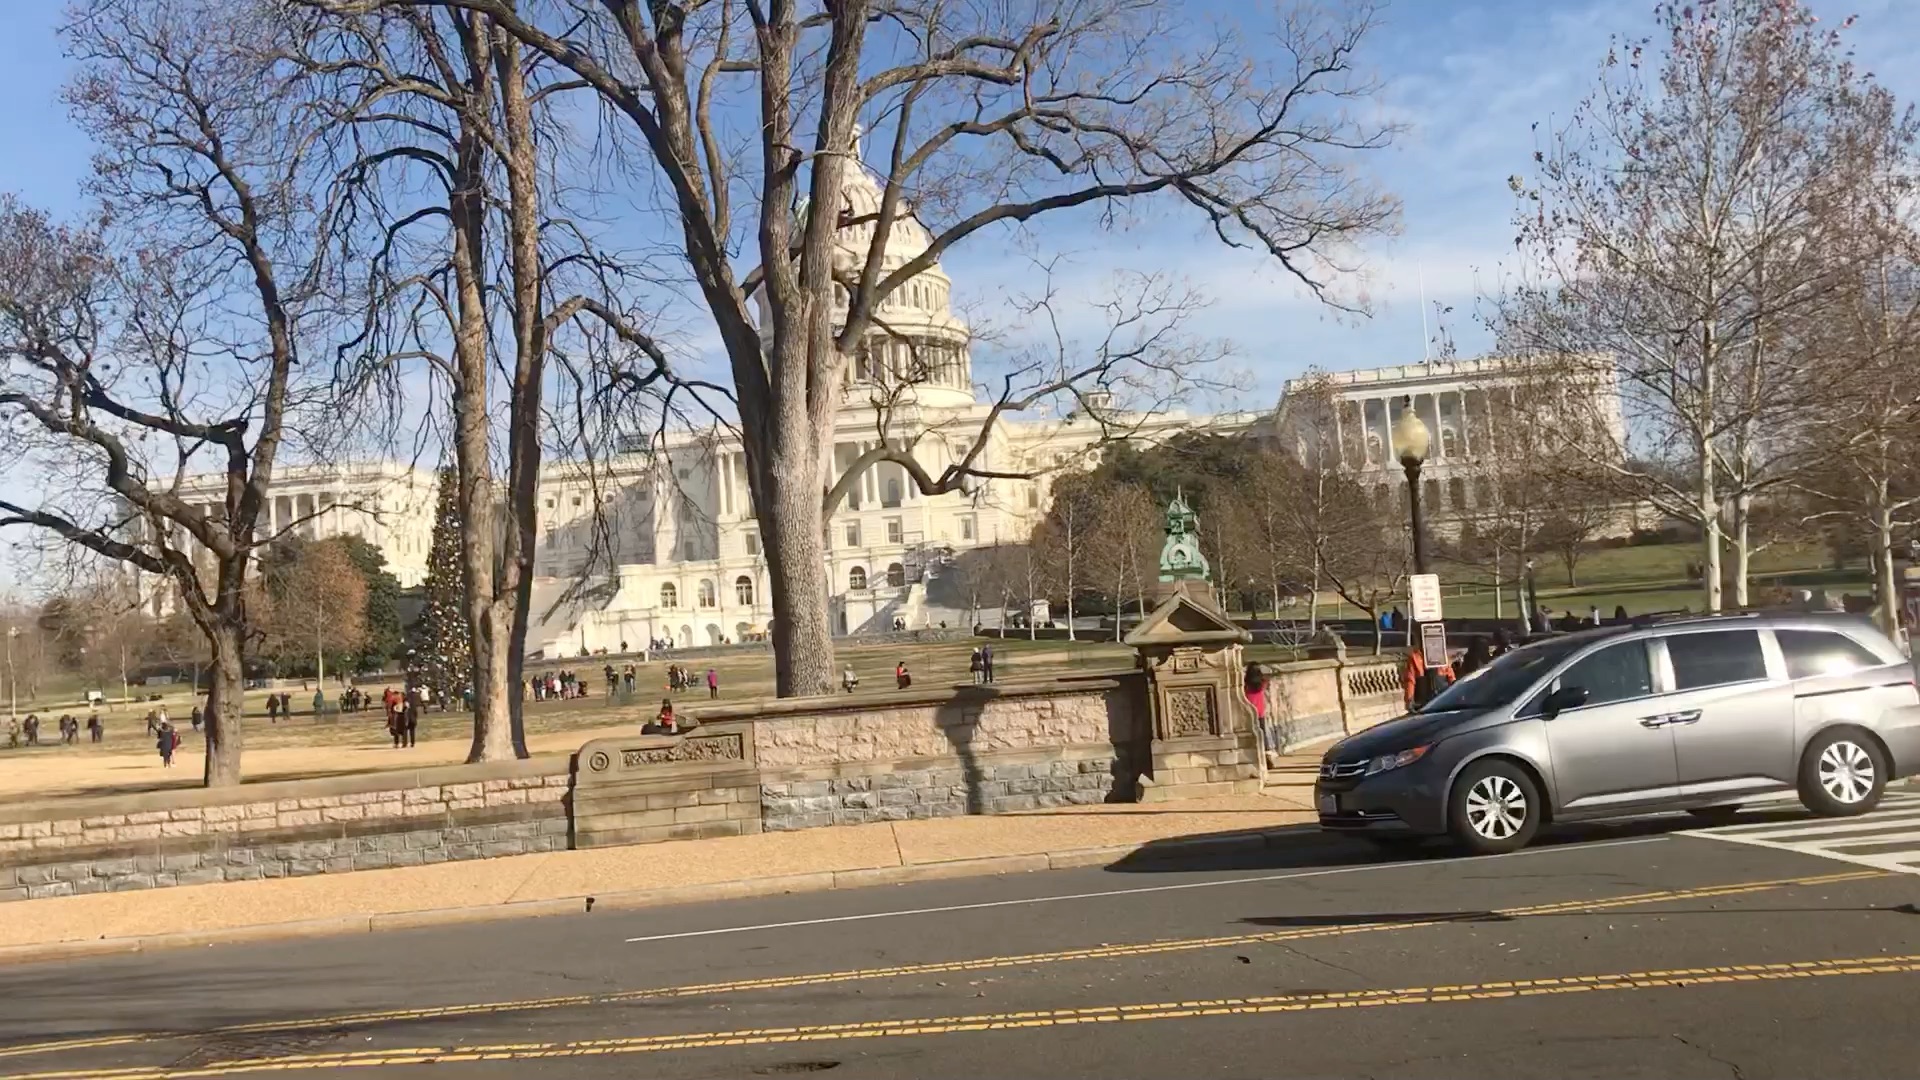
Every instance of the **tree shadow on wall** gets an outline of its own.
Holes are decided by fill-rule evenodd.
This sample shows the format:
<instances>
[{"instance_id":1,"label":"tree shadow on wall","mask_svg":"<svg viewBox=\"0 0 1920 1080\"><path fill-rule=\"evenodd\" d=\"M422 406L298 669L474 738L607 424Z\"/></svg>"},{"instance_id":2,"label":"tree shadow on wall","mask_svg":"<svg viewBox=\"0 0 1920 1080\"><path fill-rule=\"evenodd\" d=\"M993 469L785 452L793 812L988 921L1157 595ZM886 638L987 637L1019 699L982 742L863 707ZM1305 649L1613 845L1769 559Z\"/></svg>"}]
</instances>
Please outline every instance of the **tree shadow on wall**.
<instances>
[{"instance_id":1,"label":"tree shadow on wall","mask_svg":"<svg viewBox=\"0 0 1920 1080\"><path fill-rule=\"evenodd\" d=\"M1138 802L1142 776L1150 768L1150 723L1143 680L1122 676L1120 689L1106 692L1108 738L1114 755L1108 788L1102 800L1107 803L1129 803ZM992 803L997 794L988 791L989 780L980 759L979 726L982 713L991 701L1012 695L999 685L973 685L956 686L953 698L936 708L935 721L960 763L966 814L973 815L995 813ZM1053 680L1056 684L1102 681L1116 678L1111 673L1097 676L1071 677Z\"/></svg>"}]
</instances>

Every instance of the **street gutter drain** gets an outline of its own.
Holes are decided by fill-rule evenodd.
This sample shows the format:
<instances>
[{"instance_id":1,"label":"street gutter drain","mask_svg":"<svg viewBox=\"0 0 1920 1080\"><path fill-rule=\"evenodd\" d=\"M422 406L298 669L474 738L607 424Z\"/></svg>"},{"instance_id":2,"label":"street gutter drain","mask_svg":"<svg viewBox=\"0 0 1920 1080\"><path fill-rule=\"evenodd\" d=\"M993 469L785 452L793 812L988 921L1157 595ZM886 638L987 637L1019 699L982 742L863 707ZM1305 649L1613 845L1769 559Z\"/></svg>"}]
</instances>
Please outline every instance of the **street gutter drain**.
<instances>
[{"instance_id":1,"label":"street gutter drain","mask_svg":"<svg viewBox=\"0 0 1920 1080\"><path fill-rule=\"evenodd\" d=\"M842 1063L838 1061L801 1061L769 1065L752 1070L755 1075L788 1075L827 1071L839 1067Z\"/></svg>"}]
</instances>

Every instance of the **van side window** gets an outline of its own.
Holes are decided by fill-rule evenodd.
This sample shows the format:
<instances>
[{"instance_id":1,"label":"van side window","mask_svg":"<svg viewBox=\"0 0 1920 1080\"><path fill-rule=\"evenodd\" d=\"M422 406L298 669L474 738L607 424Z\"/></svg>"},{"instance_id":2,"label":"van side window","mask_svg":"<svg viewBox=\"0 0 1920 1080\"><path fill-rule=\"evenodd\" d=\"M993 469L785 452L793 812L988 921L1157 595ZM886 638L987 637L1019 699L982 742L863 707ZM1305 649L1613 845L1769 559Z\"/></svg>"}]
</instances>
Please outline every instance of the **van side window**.
<instances>
[{"instance_id":1,"label":"van side window","mask_svg":"<svg viewBox=\"0 0 1920 1080\"><path fill-rule=\"evenodd\" d=\"M1778 629L1775 635L1785 659L1790 678L1797 679L1829 675L1843 675L1867 668L1884 666L1886 662L1866 648L1844 634L1827 631Z\"/></svg>"},{"instance_id":2,"label":"van side window","mask_svg":"<svg viewBox=\"0 0 1920 1080\"><path fill-rule=\"evenodd\" d=\"M1680 691L1767 679L1765 660L1757 630L1744 629L1678 634L1664 638L1673 669L1676 690Z\"/></svg>"},{"instance_id":3,"label":"van side window","mask_svg":"<svg viewBox=\"0 0 1920 1080\"><path fill-rule=\"evenodd\" d=\"M1651 669L1645 643L1636 640L1607 646L1582 658L1560 675L1558 682L1560 687L1584 687L1588 692L1587 707L1648 696L1652 693Z\"/></svg>"}]
</instances>

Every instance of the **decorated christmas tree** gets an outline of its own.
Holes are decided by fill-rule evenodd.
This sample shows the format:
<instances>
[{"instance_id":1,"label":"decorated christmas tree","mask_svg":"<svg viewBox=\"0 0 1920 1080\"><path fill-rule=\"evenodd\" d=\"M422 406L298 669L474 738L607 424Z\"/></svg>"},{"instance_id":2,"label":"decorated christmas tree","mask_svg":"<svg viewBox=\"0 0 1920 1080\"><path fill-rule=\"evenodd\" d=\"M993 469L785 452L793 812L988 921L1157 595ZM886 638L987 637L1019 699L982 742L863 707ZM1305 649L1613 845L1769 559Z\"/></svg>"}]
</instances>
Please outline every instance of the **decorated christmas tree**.
<instances>
[{"instance_id":1,"label":"decorated christmas tree","mask_svg":"<svg viewBox=\"0 0 1920 1080\"><path fill-rule=\"evenodd\" d=\"M441 692L457 695L472 681L472 646L465 611L465 585L462 574L462 531L457 505L457 476L452 468L442 468L439 475L436 510L424 586L424 608L415 639L410 675Z\"/></svg>"}]
</instances>

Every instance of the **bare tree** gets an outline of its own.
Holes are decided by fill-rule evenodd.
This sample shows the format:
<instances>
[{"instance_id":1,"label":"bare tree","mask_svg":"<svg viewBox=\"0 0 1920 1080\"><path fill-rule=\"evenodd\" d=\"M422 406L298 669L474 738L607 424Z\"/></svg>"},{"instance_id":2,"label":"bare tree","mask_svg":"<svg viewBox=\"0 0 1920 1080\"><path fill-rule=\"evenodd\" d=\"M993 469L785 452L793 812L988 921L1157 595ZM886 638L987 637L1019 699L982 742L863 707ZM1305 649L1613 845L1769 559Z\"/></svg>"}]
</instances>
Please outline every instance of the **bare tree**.
<instances>
[{"instance_id":1,"label":"bare tree","mask_svg":"<svg viewBox=\"0 0 1920 1080\"><path fill-rule=\"evenodd\" d=\"M1069 640L1077 640L1074 623L1076 598L1090 585L1090 568L1098 548L1109 541L1103 522L1104 485L1089 474L1080 473L1060 478L1052 487L1052 500L1046 517L1035 530L1030 544L1046 574L1045 585L1048 592L1057 591L1064 595Z\"/></svg>"},{"instance_id":2,"label":"bare tree","mask_svg":"<svg viewBox=\"0 0 1920 1080\"><path fill-rule=\"evenodd\" d=\"M0 207L0 414L6 431L0 453L42 479L39 496L10 486L0 503L0 526L27 526L164 579L209 642L211 660L204 779L210 786L241 781L241 694L248 624L244 588L262 529L268 487L301 398L297 364L323 279L327 214L308 197L322 146L307 127L303 82L275 60L273 44L283 30L266 9L192 0L91 0L76 7L66 33L81 67L66 95L81 125L99 146L93 184L103 203L102 228L68 228L10 202ZM211 507L180 494L185 475L212 468L224 482Z\"/></svg>"},{"instance_id":3,"label":"bare tree","mask_svg":"<svg viewBox=\"0 0 1920 1080\"><path fill-rule=\"evenodd\" d=\"M1136 612L1144 614L1147 583L1156 576L1156 561L1162 538L1162 512L1148 488L1132 483L1102 484L1097 522L1098 542L1091 545L1085 562L1089 582L1096 582L1110 598L1114 613L1114 640L1121 640L1124 609L1129 597L1134 601Z\"/></svg>"},{"instance_id":4,"label":"bare tree","mask_svg":"<svg viewBox=\"0 0 1920 1080\"><path fill-rule=\"evenodd\" d=\"M336 539L313 542L281 543L265 555L256 585L253 617L259 625L260 652L288 660L313 658L317 683L324 685L329 655L342 665L366 643L368 581L349 557L344 543Z\"/></svg>"},{"instance_id":5,"label":"bare tree","mask_svg":"<svg viewBox=\"0 0 1920 1080\"><path fill-rule=\"evenodd\" d=\"M964 240L997 235L1053 213L1162 195L1196 209L1224 241L1268 253L1316 294L1340 276L1352 244L1390 226L1396 207L1354 175L1354 153L1384 145L1391 131L1368 110L1350 108L1373 89L1354 69L1354 56L1372 22L1368 7L1331 19L1306 5L1278 19L1271 48L1248 48L1259 29L1196 26L1172 0L1045 0L1026 12L930 0L811 2L726 0L715 3L563 2L527 7L510 0L311 0L337 10L450 5L483 14L527 46L566 67L638 136L647 175L666 196L686 274L713 320L730 366L750 485L772 580L777 688L782 695L830 692L834 675L821 532L826 439L848 365L895 297ZM858 169L857 124L886 131L877 200L853 206L850 164ZM741 274L734 257L744 249L759 267ZM989 466L975 457L951 483Z\"/></svg>"},{"instance_id":6,"label":"bare tree","mask_svg":"<svg viewBox=\"0 0 1920 1080\"><path fill-rule=\"evenodd\" d=\"M1411 550L1390 500L1378 500L1354 488L1340 502L1340 514L1325 521L1317 531L1318 563L1329 584L1342 599L1363 611L1371 620L1375 654L1382 652L1383 640L1380 615L1396 596L1403 595L1406 579L1412 568Z\"/></svg>"},{"instance_id":7,"label":"bare tree","mask_svg":"<svg viewBox=\"0 0 1920 1080\"><path fill-rule=\"evenodd\" d=\"M342 185L350 205L370 222L374 238L363 285L367 318L360 334L341 350L340 392L349 400L374 399L421 422L409 373L424 368L447 395L451 429L443 433L456 466L464 611L473 648L474 731L469 760L493 760L527 754L518 686L526 641L540 514L538 495L547 437L558 429L546 395L557 384L573 388L575 400L616 389L621 400L687 388L634 316L613 300L624 267L594 247L582 223L560 204L557 174L570 138L553 109L575 85L481 12L448 7L328 15L299 63L332 87L332 120L351 132L355 152ZM595 324L578 337L576 318Z\"/></svg>"},{"instance_id":8,"label":"bare tree","mask_svg":"<svg viewBox=\"0 0 1920 1080\"><path fill-rule=\"evenodd\" d=\"M1822 410L1803 431L1805 465L1795 484L1810 499L1810 517L1865 530L1875 586L1877 621L1891 634L1899 625L1896 538L1901 532L1920 537L1920 392L1913 375L1920 366L1920 229L1912 218L1913 148L1905 117L1890 114L1880 140L1862 146L1857 166L1874 181L1859 188L1858 201L1846 209L1855 222L1855 242L1872 253L1823 313L1821 332L1805 343L1827 356Z\"/></svg>"},{"instance_id":9,"label":"bare tree","mask_svg":"<svg viewBox=\"0 0 1920 1080\"><path fill-rule=\"evenodd\" d=\"M1790 347L1801 323L1834 288L1854 255L1839 239L1832 207L1858 179L1846 162L1881 93L1848 62L1835 31L1821 30L1801 3L1774 0L1728 0L1710 5L1661 4L1659 41L1614 41L1596 90L1535 156L1537 176L1531 187L1517 176L1519 241L1526 263L1500 306L1501 341L1517 352L1554 354L1601 385L1620 384L1625 423L1596 423L1585 430L1611 436L1606 445L1568 448L1602 463L1657 509L1701 527L1707 609L1720 610L1723 546L1734 541L1736 601L1745 602L1753 501L1792 476L1786 433L1809 416L1810 352Z\"/></svg>"}]
</instances>

